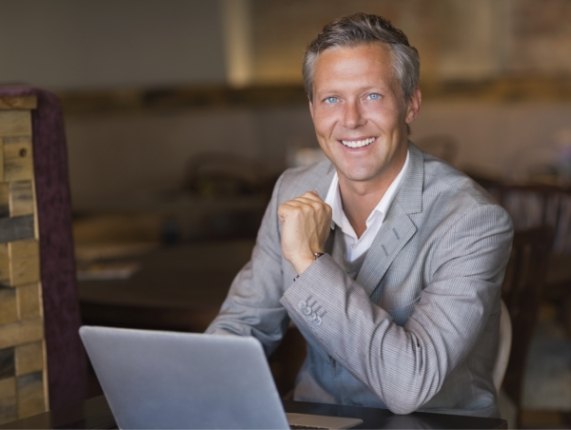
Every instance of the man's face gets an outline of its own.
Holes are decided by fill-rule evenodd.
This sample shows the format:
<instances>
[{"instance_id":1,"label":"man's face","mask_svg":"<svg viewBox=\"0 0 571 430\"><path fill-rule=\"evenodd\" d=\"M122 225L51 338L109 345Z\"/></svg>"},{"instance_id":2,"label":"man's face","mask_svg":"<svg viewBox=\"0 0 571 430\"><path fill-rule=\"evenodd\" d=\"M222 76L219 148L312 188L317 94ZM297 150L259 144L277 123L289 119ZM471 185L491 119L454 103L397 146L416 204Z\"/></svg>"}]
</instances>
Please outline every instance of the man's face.
<instances>
[{"instance_id":1,"label":"man's face","mask_svg":"<svg viewBox=\"0 0 571 430\"><path fill-rule=\"evenodd\" d=\"M405 101L400 84L394 75L390 48L381 43L370 43L347 47L332 47L321 53L314 64L313 98L310 104L310 110L319 144L326 155L336 167L341 186L355 186L362 190L377 190L388 186L400 171L406 157L408 132L407 127L414 119L420 107L420 92L416 91L409 102Z\"/></svg>"}]
</instances>

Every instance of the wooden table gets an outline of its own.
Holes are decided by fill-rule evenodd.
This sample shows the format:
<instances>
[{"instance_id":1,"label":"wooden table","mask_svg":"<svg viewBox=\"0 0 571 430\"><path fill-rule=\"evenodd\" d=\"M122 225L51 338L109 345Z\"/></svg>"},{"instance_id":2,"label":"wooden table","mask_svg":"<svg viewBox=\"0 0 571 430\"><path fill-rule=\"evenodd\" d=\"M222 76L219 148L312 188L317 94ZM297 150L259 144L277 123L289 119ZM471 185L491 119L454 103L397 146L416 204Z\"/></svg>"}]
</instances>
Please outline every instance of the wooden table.
<instances>
[{"instance_id":1,"label":"wooden table","mask_svg":"<svg viewBox=\"0 0 571 430\"><path fill-rule=\"evenodd\" d=\"M217 314L234 277L249 259L254 244L254 240L235 240L229 241L199 242L155 249L134 259L141 268L130 278L99 281L83 281L78 284L83 324L194 332L203 332ZM293 388L295 377L305 357L305 341L296 329L291 328L286 333L280 345L270 358L270 365L279 392L284 395Z\"/></svg>"},{"instance_id":2,"label":"wooden table","mask_svg":"<svg viewBox=\"0 0 571 430\"><path fill-rule=\"evenodd\" d=\"M253 240L202 242L158 248L134 259L140 266L139 270L127 279L99 280L80 281L79 286L81 309L84 324L88 324L201 332L217 313L233 279L250 257L253 244Z\"/></svg>"},{"instance_id":3,"label":"wooden table","mask_svg":"<svg viewBox=\"0 0 571 430\"><path fill-rule=\"evenodd\" d=\"M431 429L504 429L508 427L505 420L501 419L427 413L413 413L409 415L395 415L387 410L352 406L345 406L298 402L283 402L286 412L296 412L338 416L351 416L361 418L364 422L356 428L395 429L410 429L414 428ZM84 429L93 428L104 429L117 428L104 396L100 396L88 400L80 404L72 405L64 410L48 412L32 417L0 425L0 428L13 429L58 429L67 428Z\"/></svg>"}]
</instances>

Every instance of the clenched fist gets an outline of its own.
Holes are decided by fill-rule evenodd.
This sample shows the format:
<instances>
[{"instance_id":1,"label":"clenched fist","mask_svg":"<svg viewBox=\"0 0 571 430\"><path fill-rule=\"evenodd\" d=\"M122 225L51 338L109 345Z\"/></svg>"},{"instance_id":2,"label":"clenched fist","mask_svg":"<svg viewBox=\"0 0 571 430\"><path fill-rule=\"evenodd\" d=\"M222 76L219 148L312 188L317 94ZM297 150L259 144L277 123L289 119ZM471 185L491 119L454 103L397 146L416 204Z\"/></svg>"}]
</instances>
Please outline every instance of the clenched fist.
<instances>
[{"instance_id":1,"label":"clenched fist","mask_svg":"<svg viewBox=\"0 0 571 430\"><path fill-rule=\"evenodd\" d=\"M331 207L327 204L314 192L308 192L292 200L283 203L277 211L282 229L281 246L283 255L292 265L298 274L304 272L314 260L314 253L322 252L330 230L332 215Z\"/></svg>"}]
</instances>

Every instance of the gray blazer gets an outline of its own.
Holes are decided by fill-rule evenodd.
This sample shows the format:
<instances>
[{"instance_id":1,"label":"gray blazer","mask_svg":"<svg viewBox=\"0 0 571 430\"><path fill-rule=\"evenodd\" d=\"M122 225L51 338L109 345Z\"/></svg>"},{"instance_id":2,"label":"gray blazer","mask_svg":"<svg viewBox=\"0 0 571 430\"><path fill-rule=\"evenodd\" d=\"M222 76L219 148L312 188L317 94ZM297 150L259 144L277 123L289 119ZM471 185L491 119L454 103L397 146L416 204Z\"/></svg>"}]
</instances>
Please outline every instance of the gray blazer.
<instances>
[{"instance_id":1,"label":"gray blazer","mask_svg":"<svg viewBox=\"0 0 571 430\"><path fill-rule=\"evenodd\" d=\"M287 170L279 179L261 225L251 259L235 278L219 315L206 332L256 336L269 354L277 346L290 321L298 327L308 343L308 355L296 381L294 399L299 400L387 408L396 413L408 413L416 410L486 416L497 415L496 396L492 380L492 370L497 349L500 306L500 287L511 247L512 223L506 212L492 201L472 180L443 162L423 152L410 144L410 164L379 232L356 275L351 276L343 265L343 252L336 228L328 238L327 253L315 262L296 280L293 268L281 255L277 209L280 203L313 189L324 199L335 169L328 161L308 167Z\"/></svg>"}]
</instances>

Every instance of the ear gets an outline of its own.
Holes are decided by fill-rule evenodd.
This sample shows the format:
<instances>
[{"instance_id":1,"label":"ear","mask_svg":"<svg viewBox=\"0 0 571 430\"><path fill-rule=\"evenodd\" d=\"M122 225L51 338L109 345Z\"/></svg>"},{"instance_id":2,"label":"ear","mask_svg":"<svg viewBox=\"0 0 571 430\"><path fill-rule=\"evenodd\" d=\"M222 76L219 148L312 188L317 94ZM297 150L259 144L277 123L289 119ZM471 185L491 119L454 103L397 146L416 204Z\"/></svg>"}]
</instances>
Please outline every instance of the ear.
<instances>
[{"instance_id":1,"label":"ear","mask_svg":"<svg viewBox=\"0 0 571 430\"><path fill-rule=\"evenodd\" d=\"M407 105L407 110L405 119L406 123L410 125L412 123L419 113L422 100L422 96L421 92L419 88L414 90L414 91Z\"/></svg>"}]
</instances>

